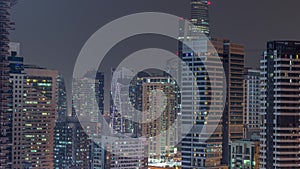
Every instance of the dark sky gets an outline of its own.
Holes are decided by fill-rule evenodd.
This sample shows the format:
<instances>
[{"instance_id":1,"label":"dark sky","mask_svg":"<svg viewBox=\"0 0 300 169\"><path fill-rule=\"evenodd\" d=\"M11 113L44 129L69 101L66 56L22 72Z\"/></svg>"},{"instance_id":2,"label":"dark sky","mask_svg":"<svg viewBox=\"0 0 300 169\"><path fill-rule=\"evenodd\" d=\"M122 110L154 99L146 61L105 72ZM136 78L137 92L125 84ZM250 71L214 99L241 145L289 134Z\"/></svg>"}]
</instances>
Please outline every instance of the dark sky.
<instances>
[{"instance_id":1,"label":"dark sky","mask_svg":"<svg viewBox=\"0 0 300 169\"><path fill-rule=\"evenodd\" d=\"M13 20L16 24L15 29L12 33L11 40L21 43L22 54L25 58L27 63L36 64L42 66L59 70L69 83L70 82L75 61L81 48L86 41L94 32L107 23L122 16L138 12L147 12L152 11L169 13L187 18L189 17L189 0L19 0L20 2L14 7L12 12ZM246 47L246 62L247 66L258 67L258 61L267 41L279 39L288 39L295 40L300 39L300 16L299 11L300 1L296 0L212 0L212 4L210 9L211 31L213 36L228 38L233 42L243 43ZM117 47L114 54L118 53ZM113 60L113 54L109 56Z\"/></svg>"}]
</instances>

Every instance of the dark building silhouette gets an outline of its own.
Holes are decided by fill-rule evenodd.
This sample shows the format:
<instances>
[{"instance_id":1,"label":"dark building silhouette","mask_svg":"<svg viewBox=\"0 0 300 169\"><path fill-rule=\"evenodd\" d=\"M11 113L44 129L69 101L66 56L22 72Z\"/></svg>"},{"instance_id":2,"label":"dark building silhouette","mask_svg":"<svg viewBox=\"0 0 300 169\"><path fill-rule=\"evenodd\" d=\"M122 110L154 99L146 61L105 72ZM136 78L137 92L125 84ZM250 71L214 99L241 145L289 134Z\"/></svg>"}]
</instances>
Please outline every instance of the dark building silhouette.
<instances>
[{"instance_id":1,"label":"dark building silhouette","mask_svg":"<svg viewBox=\"0 0 300 169\"><path fill-rule=\"evenodd\" d=\"M244 128L243 120L244 106L243 102L244 98L244 62L245 50L243 45L235 43L230 42L230 40L221 38L211 38L211 41L217 51L220 58L222 60L224 71L226 78L226 85L227 89L226 94L226 100L222 118L222 144L222 164L228 165L229 155L229 142L232 141L243 139L244 133L243 126Z\"/></svg>"},{"instance_id":2,"label":"dark building silhouette","mask_svg":"<svg viewBox=\"0 0 300 169\"><path fill-rule=\"evenodd\" d=\"M12 132L12 108L11 87L9 81L9 73L8 58L9 52L8 54L9 46L9 33L12 24L10 20L10 12L11 8L15 2L10 0L2 0L0 3L0 61L0 168L11 168L11 154Z\"/></svg>"},{"instance_id":3,"label":"dark building silhouette","mask_svg":"<svg viewBox=\"0 0 300 169\"><path fill-rule=\"evenodd\" d=\"M299 136L300 128L300 100L300 62L299 58L300 50L300 41L271 41L267 43L267 49L264 53L261 62L261 97L262 95L261 105L262 111L261 132L260 169L273 169L277 168L286 169L291 168L296 169L300 169L300 134Z\"/></svg>"}]
</instances>

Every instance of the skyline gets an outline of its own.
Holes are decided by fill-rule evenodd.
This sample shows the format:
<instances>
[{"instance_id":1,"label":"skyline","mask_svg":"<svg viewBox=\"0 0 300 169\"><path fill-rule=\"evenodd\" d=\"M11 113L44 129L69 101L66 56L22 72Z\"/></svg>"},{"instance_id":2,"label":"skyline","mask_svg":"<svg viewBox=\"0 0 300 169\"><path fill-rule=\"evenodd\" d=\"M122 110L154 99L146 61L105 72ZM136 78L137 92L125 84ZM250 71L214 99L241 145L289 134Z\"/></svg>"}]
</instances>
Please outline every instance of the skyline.
<instances>
[{"instance_id":1,"label":"skyline","mask_svg":"<svg viewBox=\"0 0 300 169\"><path fill-rule=\"evenodd\" d=\"M300 104L300 76L299 67L300 41L293 40L298 38L297 21L291 21L298 10L284 7L298 5L290 0L286 3L248 2L221 1L197 0L190 0L191 3L177 1L173 3L166 1L159 3L154 0L150 3L136 0L130 2L80 1L48 1L44 2L29 0L14 8L18 13L10 20L10 0L1 0L2 27L0 71L1 75L0 88L1 133L0 168L88 168L95 169L106 168L111 169L132 167L145 169L149 166L166 166L185 169L196 168L232 169L237 168L300 168L299 158ZM11 39L7 38L10 29L13 28ZM210 4L210 17L207 11ZM29 7L20 9L23 5ZM189 21L195 24L189 26Z\"/></svg>"},{"instance_id":2,"label":"skyline","mask_svg":"<svg viewBox=\"0 0 300 169\"><path fill-rule=\"evenodd\" d=\"M150 2L136 0L132 0L131 3L112 1L91 1L88 3L76 0L70 1L38 1L29 0L20 2L12 8L12 21L15 22L15 30L11 32L11 41L21 43L21 54L25 59L25 63L38 65L59 71L65 79L68 98L71 96L71 83L74 65L82 47L89 37L97 30L109 22L125 15L132 14L138 12L147 12L152 11L168 13L187 18L190 18L190 6L189 1L173 0L171 7L168 1L162 2L158 0L154 0ZM290 21L286 19L280 21L286 24L277 24L276 18L289 18L298 15L293 14L300 2L293 1L289 0L283 4L278 0L274 0L272 4L256 0L244 2L238 2L233 0L221 1L211 0L210 11L210 22L211 36L229 39L234 42L244 44L245 46L245 65L254 68L259 68L259 62L266 46L266 42L270 40L287 39L291 40L296 39L300 39L300 34L297 30L297 22ZM163 38L152 36L145 35L129 38L116 45L108 54L104 63L114 63L117 55L119 60L138 50L145 48L154 47L165 49L169 49L175 53L177 49L177 42L166 39L165 43L157 44L157 39L161 40ZM269 14L263 10L271 6L275 9L274 10L283 12ZM101 66L104 70L106 76L110 76L110 67L102 64ZM151 39L147 42L139 43L144 37ZM253 36L252 30L256 31L258 35ZM235 8L242 8L237 14ZM258 23L254 24L247 20L252 20ZM296 25L287 28L285 25L292 25ZM68 105L72 104L69 98ZM52 60L60 60L56 63ZM282 9L282 5L287 7Z\"/></svg>"}]
</instances>

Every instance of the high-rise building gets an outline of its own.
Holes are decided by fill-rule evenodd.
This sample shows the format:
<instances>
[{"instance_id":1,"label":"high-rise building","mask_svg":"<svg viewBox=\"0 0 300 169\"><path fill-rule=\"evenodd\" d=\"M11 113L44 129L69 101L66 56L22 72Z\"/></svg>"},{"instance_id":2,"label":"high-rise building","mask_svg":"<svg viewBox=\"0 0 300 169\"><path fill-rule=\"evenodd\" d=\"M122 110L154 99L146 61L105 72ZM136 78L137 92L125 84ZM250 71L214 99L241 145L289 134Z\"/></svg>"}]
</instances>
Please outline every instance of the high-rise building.
<instances>
[{"instance_id":1,"label":"high-rise building","mask_svg":"<svg viewBox=\"0 0 300 169\"><path fill-rule=\"evenodd\" d=\"M65 121L65 120L68 115L67 97L67 93L64 79L60 74L57 79L57 106L56 119L57 123L59 121Z\"/></svg>"},{"instance_id":2,"label":"high-rise building","mask_svg":"<svg viewBox=\"0 0 300 169\"><path fill-rule=\"evenodd\" d=\"M134 75L132 70L125 68L123 68L119 70L112 70L113 75L112 82L111 100L110 104L111 122L110 122L113 130L115 134L120 133L130 133L134 136L134 122L133 117L135 109L130 105L130 97L128 93L123 91L128 88L129 88L131 79Z\"/></svg>"},{"instance_id":3,"label":"high-rise building","mask_svg":"<svg viewBox=\"0 0 300 169\"><path fill-rule=\"evenodd\" d=\"M8 59L9 51L8 53L9 47L9 30L11 29L10 12L11 7L13 4L11 0L3 0L0 4L0 34L0 168L11 168L11 154L12 132L12 108L11 87L9 81L9 74Z\"/></svg>"},{"instance_id":4,"label":"high-rise building","mask_svg":"<svg viewBox=\"0 0 300 169\"><path fill-rule=\"evenodd\" d=\"M245 68L244 81L244 138L251 139L259 139L260 127L261 118L260 117L260 71L258 70L253 69Z\"/></svg>"},{"instance_id":5,"label":"high-rise building","mask_svg":"<svg viewBox=\"0 0 300 169\"><path fill-rule=\"evenodd\" d=\"M188 134L182 141L182 164L183 168L194 167L222 167L228 165L229 154L229 142L243 138L243 102L244 96L243 92L244 66L244 46L239 44L233 43L226 39L216 38L211 38L211 42L216 51L211 50L207 41L205 44L205 39L201 40L195 36L194 41L191 37L185 42L197 49L207 50L207 54L205 56L204 52L197 54L187 47L183 47L180 54L182 58L189 66L196 78L192 79L184 76L186 74L184 70L182 72L182 84L187 85L189 81L191 85L197 84L199 87L199 93L194 92L197 97L193 97L193 101L187 102L183 96L182 99L182 122L185 123L191 112L197 113L198 109L202 113L207 113L210 105L210 111L214 111L215 119L222 116L218 124L214 121L210 121L206 118L201 118L195 117L196 121L195 123L200 125L207 124L218 125L213 134L205 141L201 142L200 138L197 144L192 143L195 137L204 136L197 131ZM217 83L221 89L219 92L220 100L211 100L211 93L214 92L210 86L210 83L223 79L217 77L224 75L225 73L227 86L225 108L222 107L222 97L224 86L223 82ZM182 97L183 95L193 92L192 86L182 91ZM207 70L213 70L211 74L209 78L208 76ZM220 59L222 61L220 65L217 64L216 59ZM200 103L193 105L195 101ZM203 95L207 97L198 97ZM206 43L207 47L204 47Z\"/></svg>"},{"instance_id":6,"label":"high-rise building","mask_svg":"<svg viewBox=\"0 0 300 169\"><path fill-rule=\"evenodd\" d=\"M66 118L67 111L66 102L66 95L63 80L62 78L56 78L56 71L53 71L35 67L27 67L27 71L32 71L34 75L26 74L24 70L23 57L20 56L20 45L17 43L9 43L9 57L8 57L10 72L10 81L12 88L13 107L12 134L13 138L12 143L12 168L21 169L28 167L31 168L39 168L41 162L45 163L45 168L52 166L51 155L51 139L52 127L55 116L55 113L58 118L57 121L60 121ZM39 153L45 153L44 156L47 159L38 159ZM38 144L37 150L31 150L33 144ZM36 164L29 158L33 159L37 158ZM36 153L31 153L31 151L40 151ZM57 88L52 84L57 83ZM53 101L57 101L57 104L53 104ZM46 132L44 136L42 136L42 132ZM42 141L37 138L42 137ZM59 140L61 144L63 140ZM58 97L55 99L51 97ZM57 157L55 153L54 158Z\"/></svg>"},{"instance_id":7,"label":"high-rise building","mask_svg":"<svg viewBox=\"0 0 300 169\"><path fill-rule=\"evenodd\" d=\"M85 77L73 79L73 90L74 94L73 99L73 108L72 117L69 117L66 123L69 129L66 129L67 133L72 132L67 136L72 138L67 138L72 145L72 150L66 150L71 153L73 159L72 166L76 168L89 168L96 169L103 168L104 164L104 159L106 151L101 146L101 142L97 141L102 138L98 133L105 132L105 129L100 127L106 125L101 125L104 119L102 115L104 115L104 74L101 72L97 72L93 70L86 73L84 76ZM64 127L62 126L59 128L64 129ZM92 76L96 75L96 77Z\"/></svg>"},{"instance_id":8,"label":"high-rise building","mask_svg":"<svg viewBox=\"0 0 300 169\"><path fill-rule=\"evenodd\" d=\"M233 43L226 39L216 38L211 38L212 43L223 63L224 71L226 75L227 87L226 103L222 118L222 165L228 165L229 154L229 141L234 140L243 139L243 98L243 80L244 58L244 46L239 44ZM195 25L194 29L198 29L203 33L209 36L210 35L209 12L209 6L211 2L207 0L191 0L191 22ZM189 32L194 32L198 30L192 30ZM194 67L190 68L193 69Z\"/></svg>"},{"instance_id":9,"label":"high-rise building","mask_svg":"<svg viewBox=\"0 0 300 169\"><path fill-rule=\"evenodd\" d=\"M199 168L221 168L226 167L221 165L222 153L222 123L221 119L223 111L223 100L225 96L223 86L224 74L221 60L218 64L219 57L218 52L213 49L213 47L206 38L202 37L189 36L185 36L181 39L188 45L194 48L194 51L189 47L185 45L179 45L179 57L190 67L188 68L182 67L181 78L182 89L181 92L181 115L182 127L189 125L193 125L189 132L182 130L182 139L181 143L182 159L182 169ZM213 89L210 84L215 84ZM214 127L216 130L212 131ZM223 42L221 46L223 48ZM211 73L208 75L208 71Z\"/></svg>"},{"instance_id":10,"label":"high-rise building","mask_svg":"<svg viewBox=\"0 0 300 169\"><path fill-rule=\"evenodd\" d=\"M24 98L24 102L23 109L27 111L25 111L24 118L22 122L24 125L22 130L17 134L23 135L22 145L23 147L23 156L24 160L23 162L28 164L33 168L38 168L53 169L54 167L53 148L54 150L54 134L55 120L57 104L57 82L58 72L54 70L50 70L33 66L25 66L24 72L26 73L24 89L25 91Z\"/></svg>"},{"instance_id":11,"label":"high-rise building","mask_svg":"<svg viewBox=\"0 0 300 169\"><path fill-rule=\"evenodd\" d=\"M104 73L102 72L96 71L98 72L92 71L88 71L84 76L84 77L89 78L93 78L93 75L96 74L95 81L94 82L95 87L95 91L94 96L95 94L96 101L98 105L98 110L99 116L98 121L100 124L104 122L103 120L107 120L103 118L99 115L104 115ZM104 168L105 164L105 155L106 151L101 145L101 141L98 140L101 139L101 136L97 137L95 137L96 139L91 140L90 151L90 165L91 169L100 169ZM100 132L106 129L101 128L100 127Z\"/></svg>"},{"instance_id":12,"label":"high-rise building","mask_svg":"<svg viewBox=\"0 0 300 169\"><path fill-rule=\"evenodd\" d=\"M130 101L134 108L135 109L138 111L142 112L143 106L142 101L143 103L143 99L142 94L143 89L142 85L145 80L143 79L150 77L150 74L144 71L143 72L139 72L132 80L130 84L129 91L130 89ZM133 121L134 131L134 137L141 137L142 135L141 122L139 122L137 117L134 117L134 123Z\"/></svg>"},{"instance_id":13,"label":"high-rise building","mask_svg":"<svg viewBox=\"0 0 300 169\"><path fill-rule=\"evenodd\" d=\"M84 77L84 78L80 78L76 79L73 80L73 90L77 92L73 95L76 97L74 101L75 101L74 107L75 107L78 112L75 112L81 116L85 116L86 117L88 121L95 122L99 122L100 117L98 104L96 98L91 96L95 95L98 86L94 84L98 83L95 79ZM93 88L92 89L92 90L89 89Z\"/></svg>"},{"instance_id":14,"label":"high-rise building","mask_svg":"<svg viewBox=\"0 0 300 169\"><path fill-rule=\"evenodd\" d=\"M71 154L73 159L72 164L72 168L81 169L90 168L91 164L90 154L91 150L91 144L92 142L90 138L87 134L86 132L81 125L79 121L75 117L71 117L67 123L69 127L67 128L71 129L72 136L71 139L72 145L72 149Z\"/></svg>"},{"instance_id":15,"label":"high-rise building","mask_svg":"<svg viewBox=\"0 0 300 169\"><path fill-rule=\"evenodd\" d=\"M181 129L182 140L180 146L182 157L182 169L199 168L219 168L226 167L221 165L222 153L222 121L218 121L215 119L221 119L223 111L222 106L223 97L222 80L222 64L218 64L214 61L218 60L218 56L217 52L212 50L211 46L208 41L198 33L194 32L200 32L209 36L210 32L209 23L209 1L205 0L191 0L191 15L190 22L196 26L191 28L189 25L181 25L180 40L184 41L185 44L179 42L179 56L189 68L182 67L180 82L182 84L181 95ZM220 85L220 91L213 91L218 92L219 98L218 100L211 100L212 93L209 80L216 82L214 83ZM215 132L214 130L212 134L209 130L200 131L206 125L208 129L212 126L216 126ZM183 128L188 125L193 125L190 131L184 131ZM215 77L208 77L207 70L212 70L211 76ZM213 115L209 118L207 118L209 114ZM190 47L194 48L194 52ZM223 47L223 42L221 46Z\"/></svg>"},{"instance_id":16,"label":"high-rise building","mask_svg":"<svg viewBox=\"0 0 300 169\"><path fill-rule=\"evenodd\" d=\"M229 163L228 168L231 169L236 169L240 168L247 169L259 169L259 141L257 140L237 140L229 143Z\"/></svg>"},{"instance_id":17,"label":"high-rise building","mask_svg":"<svg viewBox=\"0 0 300 169\"><path fill-rule=\"evenodd\" d=\"M191 0L191 20L190 18L191 23L193 23L196 27L198 29L203 33L207 35L211 34L210 33L209 15L209 9L210 1L206 0Z\"/></svg>"},{"instance_id":18,"label":"high-rise building","mask_svg":"<svg viewBox=\"0 0 300 169\"><path fill-rule=\"evenodd\" d=\"M13 105L12 103L13 110L12 117L12 138L13 136L12 143L12 168L20 169L23 168L23 163L24 159L23 152L23 142L24 136L22 133L24 126L24 121L26 109L24 107L24 93L25 95L24 84L25 86L24 80L26 75L24 72L23 59L24 58L20 56L20 44L16 43L10 43L9 46L10 47L9 52L10 53L8 58L10 71L9 70L10 76L10 81L12 89L12 99Z\"/></svg>"},{"instance_id":19,"label":"high-rise building","mask_svg":"<svg viewBox=\"0 0 300 169\"><path fill-rule=\"evenodd\" d=\"M92 141L85 132L77 118L74 115L73 117L67 116L65 121L61 121L56 123L54 141L55 145L54 150L54 168L57 169L64 168L77 169L81 169L90 168L92 164L91 161L91 147Z\"/></svg>"},{"instance_id":20,"label":"high-rise building","mask_svg":"<svg viewBox=\"0 0 300 169\"><path fill-rule=\"evenodd\" d=\"M261 132L260 169L286 169L291 168L296 169L300 168L300 122L300 76L300 62L299 58L300 50L300 41L271 41L267 43L267 49L264 53L262 60L260 61L261 65L261 79L262 83L261 88L262 94L261 106L262 123Z\"/></svg>"},{"instance_id":21,"label":"high-rise building","mask_svg":"<svg viewBox=\"0 0 300 169\"><path fill-rule=\"evenodd\" d=\"M164 163L173 160L176 151L176 147L178 139L178 126L173 126L177 118L178 111L177 98L178 100L177 86L176 82L172 78L168 77L145 77L142 86L142 122L142 136L148 138L148 143L149 163Z\"/></svg>"},{"instance_id":22,"label":"high-rise building","mask_svg":"<svg viewBox=\"0 0 300 169\"><path fill-rule=\"evenodd\" d=\"M74 165L72 165L74 160L73 159L72 153L73 147L72 136L72 130L70 126L70 123L68 123L68 117L66 117L65 121L60 121L56 122L55 126L54 145L54 168L56 169L65 168L69 168Z\"/></svg>"},{"instance_id":23,"label":"high-rise building","mask_svg":"<svg viewBox=\"0 0 300 169\"><path fill-rule=\"evenodd\" d=\"M70 151L72 148L72 141L71 143L72 133L70 127L68 124L68 114L66 89L63 77L60 74L57 79L57 101L56 120L54 134L54 167L55 169L64 168L68 168L71 166L72 162L72 157Z\"/></svg>"},{"instance_id":24,"label":"high-rise building","mask_svg":"<svg viewBox=\"0 0 300 169\"><path fill-rule=\"evenodd\" d=\"M244 109L244 60L245 50L243 45L235 43L233 43L226 39L218 38L212 38L211 41L217 51L219 56L222 61L227 83L226 101L222 119L223 125L222 127L223 131L222 140L223 138L222 155L222 164L228 165L229 154L229 142L236 140L243 139L244 133L243 115Z\"/></svg>"},{"instance_id":25,"label":"high-rise building","mask_svg":"<svg viewBox=\"0 0 300 169\"><path fill-rule=\"evenodd\" d=\"M99 113L103 115L104 113L104 72L94 71L96 70L92 70L88 72L84 75L85 78L92 79L94 74L95 75L96 75L94 82L95 82L95 95L94 93L99 109Z\"/></svg>"}]
</instances>

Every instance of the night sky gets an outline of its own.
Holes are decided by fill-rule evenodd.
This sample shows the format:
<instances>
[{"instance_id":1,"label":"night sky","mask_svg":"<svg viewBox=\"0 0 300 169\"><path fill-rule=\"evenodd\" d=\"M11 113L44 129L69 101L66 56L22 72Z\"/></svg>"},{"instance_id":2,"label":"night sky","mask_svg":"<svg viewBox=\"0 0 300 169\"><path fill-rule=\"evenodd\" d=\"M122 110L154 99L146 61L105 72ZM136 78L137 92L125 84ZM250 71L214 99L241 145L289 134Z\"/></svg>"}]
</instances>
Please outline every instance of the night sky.
<instances>
[{"instance_id":1,"label":"night sky","mask_svg":"<svg viewBox=\"0 0 300 169\"><path fill-rule=\"evenodd\" d=\"M189 19L189 0L19 0L20 2L12 9L12 19L16 24L10 40L21 43L21 53L25 58L25 62L59 70L69 84L72 74L74 64L82 46L86 41L94 32L107 23L122 16L138 12L162 12L169 13ZM299 11L300 1L294 0L212 0L212 4L210 7L210 19L212 36L227 38L234 42L241 43L246 46L246 66L258 67L259 60L268 40L286 39L293 40L300 39L300 26ZM108 56L108 60L115 59L116 55L121 55L130 54L130 52L126 51L129 47L139 49L154 45L149 41L142 44L138 47L126 43L118 45ZM162 45L161 48L168 48L168 45ZM140 36L134 40L142 40ZM152 37L148 39L156 39Z\"/></svg>"}]
</instances>

